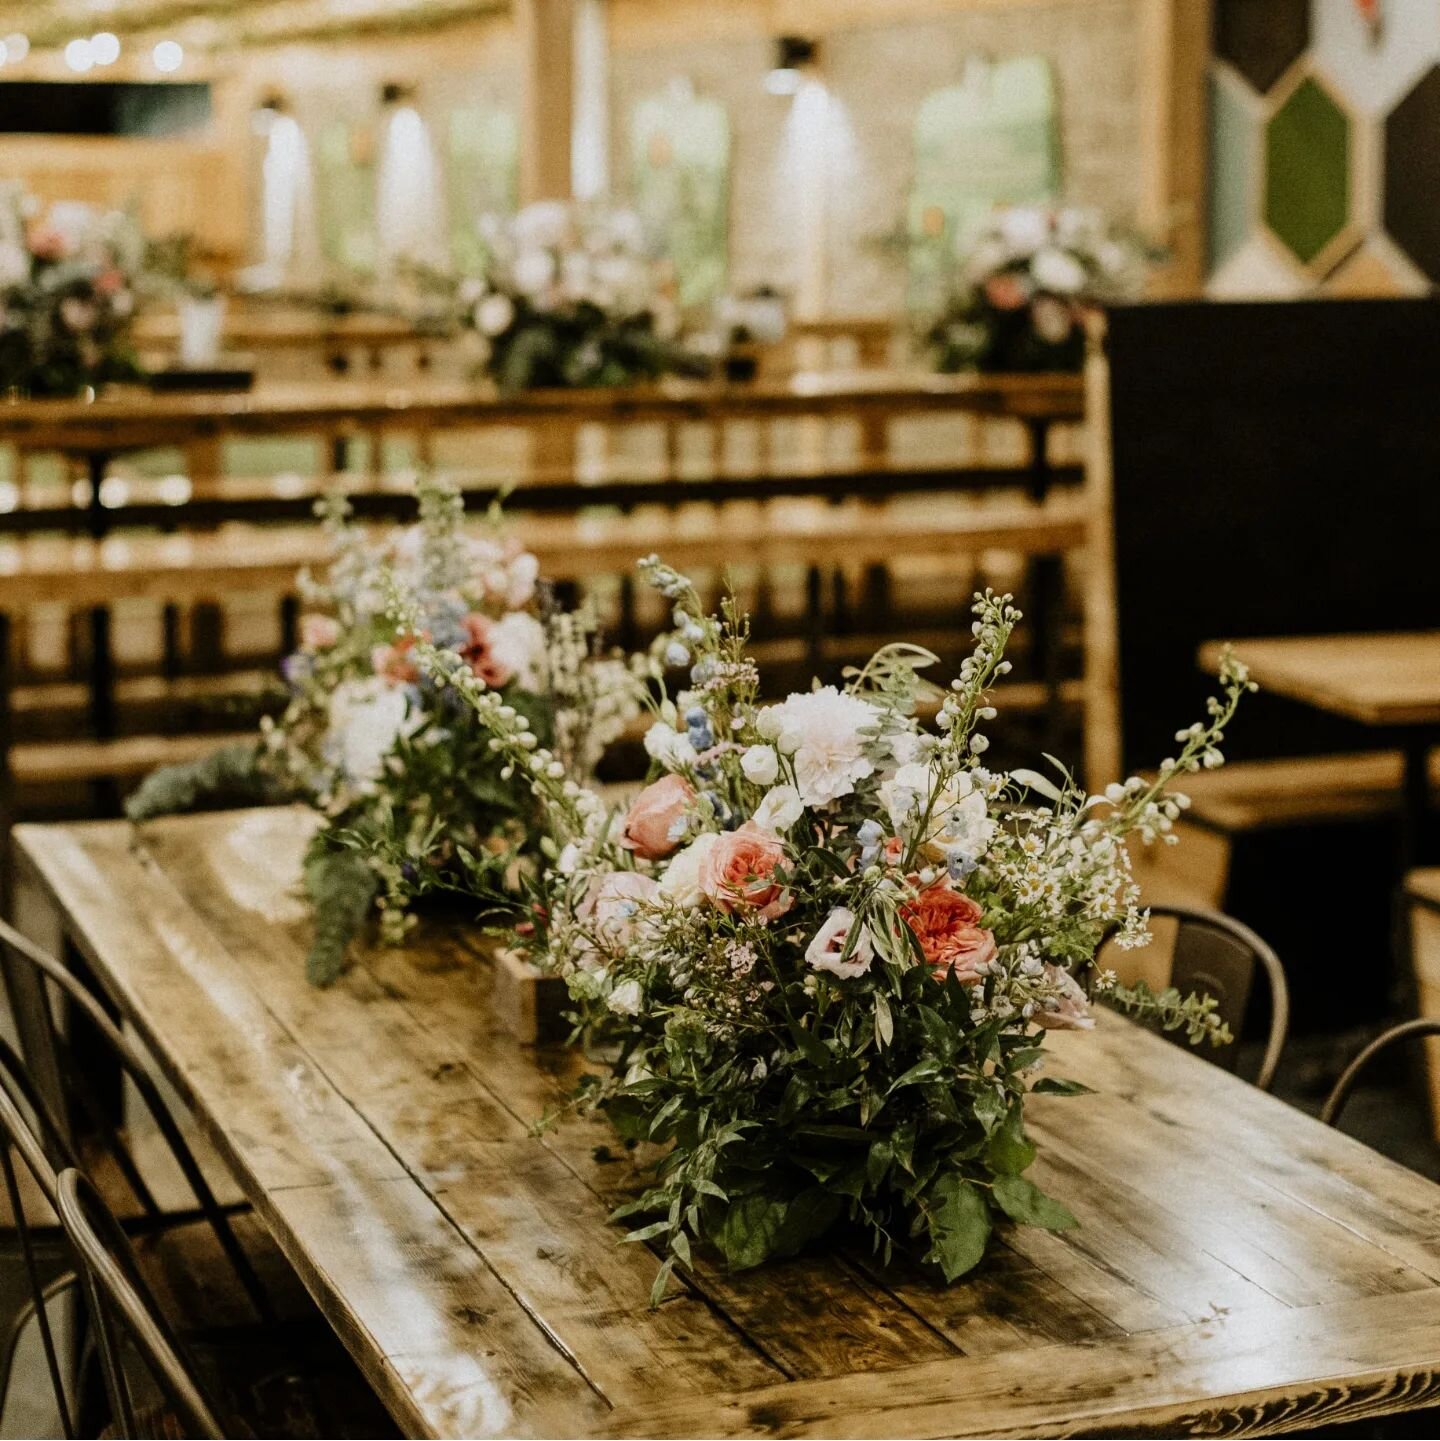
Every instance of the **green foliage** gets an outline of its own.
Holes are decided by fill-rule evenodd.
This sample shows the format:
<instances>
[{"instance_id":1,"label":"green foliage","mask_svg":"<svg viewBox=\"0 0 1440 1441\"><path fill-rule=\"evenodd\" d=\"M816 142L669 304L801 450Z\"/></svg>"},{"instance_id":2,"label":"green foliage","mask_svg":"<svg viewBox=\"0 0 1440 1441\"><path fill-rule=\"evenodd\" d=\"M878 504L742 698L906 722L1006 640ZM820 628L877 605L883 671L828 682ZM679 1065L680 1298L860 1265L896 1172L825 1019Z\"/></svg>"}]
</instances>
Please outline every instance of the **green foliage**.
<instances>
[{"instance_id":1,"label":"green foliage","mask_svg":"<svg viewBox=\"0 0 1440 1441\"><path fill-rule=\"evenodd\" d=\"M125 803L127 817L137 823L160 816L235 806L270 804L286 798L287 792L263 766L258 745L248 742L238 742L221 747L194 761L162 767L147 776Z\"/></svg>"},{"instance_id":2,"label":"green foliage","mask_svg":"<svg viewBox=\"0 0 1440 1441\"><path fill-rule=\"evenodd\" d=\"M315 986L326 987L343 974L348 946L364 927L378 889L378 878L369 865L354 851L332 849L322 843L307 858L304 875L306 889L314 911L314 937L306 962L306 976Z\"/></svg>"}]
</instances>

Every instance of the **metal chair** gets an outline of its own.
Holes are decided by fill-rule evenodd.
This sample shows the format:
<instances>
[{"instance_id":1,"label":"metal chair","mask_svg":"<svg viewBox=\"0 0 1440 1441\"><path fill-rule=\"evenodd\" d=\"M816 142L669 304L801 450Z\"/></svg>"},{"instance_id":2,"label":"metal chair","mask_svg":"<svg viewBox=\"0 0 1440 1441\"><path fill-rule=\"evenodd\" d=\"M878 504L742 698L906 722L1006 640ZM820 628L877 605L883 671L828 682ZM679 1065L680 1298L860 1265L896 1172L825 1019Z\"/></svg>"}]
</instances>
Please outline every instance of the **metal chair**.
<instances>
[{"instance_id":1,"label":"metal chair","mask_svg":"<svg viewBox=\"0 0 1440 1441\"><path fill-rule=\"evenodd\" d=\"M30 1301L13 1322L0 1363L0 1405L8 1396L9 1377L21 1332L33 1317L37 1325L46 1366L64 1437L78 1436L70 1390L64 1380L68 1368L62 1361L51 1321L50 1303L76 1280L70 1270L46 1278L41 1264L42 1247L30 1227L13 1158L19 1157L40 1195L53 1210L58 1196L57 1175L34 1131L6 1089L0 1087L0 1168L3 1172L7 1198L12 1209L20 1252L31 1290Z\"/></svg>"},{"instance_id":2,"label":"metal chair","mask_svg":"<svg viewBox=\"0 0 1440 1441\"><path fill-rule=\"evenodd\" d=\"M1349 1063L1333 1087L1322 1108L1320 1118L1324 1124L1337 1125L1344 1108L1361 1074L1380 1052L1399 1042L1421 1037L1440 1036L1440 1018L1419 1018L1403 1022L1387 1030L1367 1044Z\"/></svg>"},{"instance_id":3,"label":"metal chair","mask_svg":"<svg viewBox=\"0 0 1440 1441\"><path fill-rule=\"evenodd\" d=\"M163 1428L156 1422L169 1419L137 1408L116 1332L117 1322L134 1352L138 1354L189 1437L219 1437L236 1434L238 1428L222 1428L215 1404L206 1396L195 1369L149 1291L126 1235L91 1183L74 1168L66 1168L57 1178L56 1212L79 1261L112 1419L112 1433L128 1438L155 1436Z\"/></svg>"},{"instance_id":4,"label":"metal chair","mask_svg":"<svg viewBox=\"0 0 1440 1441\"><path fill-rule=\"evenodd\" d=\"M78 1148L73 1121L78 1117L85 1123L86 1133L112 1162L142 1212L138 1222L127 1223L131 1231L160 1231L202 1219L208 1224L261 1322L269 1325L276 1320L274 1307L191 1149L160 1092L149 1067L93 993L62 964L4 921L0 921L0 945L9 961L28 969L36 984L39 1031L59 1073L60 1095L46 1095L33 1065L21 1065L8 1046L0 1054L0 1084L9 1083L13 1097L42 1119L41 1138L54 1170L73 1168L89 1173ZM65 1025L57 1023L49 989L86 1023L86 1040L101 1045L122 1076L132 1085L197 1202L196 1211L166 1212L159 1204L76 1055Z\"/></svg>"},{"instance_id":5,"label":"metal chair","mask_svg":"<svg viewBox=\"0 0 1440 1441\"><path fill-rule=\"evenodd\" d=\"M1248 926L1220 912L1174 905L1151 906L1151 918L1173 919L1178 925L1170 983L1182 992L1195 991L1215 997L1218 1014L1228 1025L1235 1040L1219 1048L1205 1047L1205 1057L1233 1072L1238 1067L1241 1032L1257 969L1264 972L1270 990L1270 1027L1262 1060L1253 1084L1266 1091L1272 1084L1289 1029L1289 993L1283 966L1273 949Z\"/></svg>"}]
</instances>

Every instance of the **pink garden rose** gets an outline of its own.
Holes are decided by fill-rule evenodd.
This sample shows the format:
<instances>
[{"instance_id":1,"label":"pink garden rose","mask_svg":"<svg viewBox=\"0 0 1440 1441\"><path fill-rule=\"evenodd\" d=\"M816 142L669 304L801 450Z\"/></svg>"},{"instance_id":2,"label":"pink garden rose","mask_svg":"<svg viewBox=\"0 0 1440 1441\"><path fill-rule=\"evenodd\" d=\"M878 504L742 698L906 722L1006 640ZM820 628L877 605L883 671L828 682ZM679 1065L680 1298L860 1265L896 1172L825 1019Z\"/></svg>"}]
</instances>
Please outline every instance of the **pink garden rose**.
<instances>
[{"instance_id":1,"label":"pink garden rose","mask_svg":"<svg viewBox=\"0 0 1440 1441\"><path fill-rule=\"evenodd\" d=\"M299 622L300 643L303 649L313 651L329 649L337 643L340 635L339 624L333 617L319 613L308 613L301 616Z\"/></svg>"},{"instance_id":2,"label":"pink garden rose","mask_svg":"<svg viewBox=\"0 0 1440 1441\"><path fill-rule=\"evenodd\" d=\"M951 971L962 984L975 984L984 978L983 967L996 956L998 948L992 931L978 926L983 910L974 900L950 888L948 882L941 882L923 889L917 897L899 908L899 914L916 938L935 978L942 981Z\"/></svg>"},{"instance_id":3,"label":"pink garden rose","mask_svg":"<svg viewBox=\"0 0 1440 1441\"><path fill-rule=\"evenodd\" d=\"M1048 999L1054 1004L1050 1009L1043 1003L1036 1006L1032 1019L1044 1029L1071 1030L1092 1030L1095 1023L1082 987L1066 969L1047 962L1044 968L1045 979L1054 989L1054 995Z\"/></svg>"},{"instance_id":4,"label":"pink garden rose","mask_svg":"<svg viewBox=\"0 0 1440 1441\"><path fill-rule=\"evenodd\" d=\"M625 818L620 845L645 860L658 860L670 855L678 848L681 838L679 823L695 798L694 788L680 775L668 774L643 789L631 804Z\"/></svg>"},{"instance_id":5,"label":"pink garden rose","mask_svg":"<svg viewBox=\"0 0 1440 1441\"><path fill-rule=\"evenodd\" d=\"M513 677L513 671L496 655L494 642L495 622L482 613L472 612L465 617L463 623L466 635L459 652L474 674L488 686L499 690Z\"/></svg>"},{"instance_id":6,"label":"pink garden rose","mask_svg":"<svg viewBox=\"0 0 1440 1441\"><path fill-rule=\"evenodd\" d=\"M740 910L753 911L764 921L776 919L790 909L794 899L774 875L785 859L784 846L778 837L748 823L736 831L722 834L705 855L700 868L700 889L720 909L728 913Z\"/></svg>"}]
</instances>

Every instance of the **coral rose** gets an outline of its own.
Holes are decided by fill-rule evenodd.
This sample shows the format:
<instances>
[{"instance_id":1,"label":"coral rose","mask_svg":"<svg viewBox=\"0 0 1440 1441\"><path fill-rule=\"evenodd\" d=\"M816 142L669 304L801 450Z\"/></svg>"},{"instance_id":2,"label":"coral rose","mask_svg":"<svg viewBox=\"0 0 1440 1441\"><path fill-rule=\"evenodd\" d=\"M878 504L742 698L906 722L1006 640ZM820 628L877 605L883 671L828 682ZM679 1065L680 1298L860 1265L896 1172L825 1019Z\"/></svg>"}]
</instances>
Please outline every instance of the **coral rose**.
<instances>
[{"instance_id":1,"label":"coral rose","mask_svg":"<svg viewBox=\"0 0 1440 1441\"><path fill-rule=\"evenodd\" d=\"M683 776L669 774L645 787L633 801L625 817L620 845L646 860L658 860L670 855L678 848L683 832L681 823L695 798L695 790Z\"/></svg>"},{"instance_id":2,"label":"coral rose","mask_svg":"<svg viewBox=\"0 0 1440 1441\"><path fill-rule=\"evenodd\" d=\"M742 909L755 912L764 921L776 919L790 909L794 899L774 874L785 858L784 846L776 836L747 823L737 831L723 834L704 856L700 871L700 888L723 911L730 912Z\"/></svg>"},{"instance_id":3,"label":"coral rose","mask_svg":"<svg viewBox=\"0 0 1440 1441\"><path fill-rule=\"evenodd\" d=\"M920 948L936 979L943 980L951 971L962 984L975 984L983 978L985 965L997 955L997 946L993 933L977 924L983 914L982 909L975 901L943 884L928 886L912 901L900 907L900 916L919 942Z\"/></svg>"}]
</instances>

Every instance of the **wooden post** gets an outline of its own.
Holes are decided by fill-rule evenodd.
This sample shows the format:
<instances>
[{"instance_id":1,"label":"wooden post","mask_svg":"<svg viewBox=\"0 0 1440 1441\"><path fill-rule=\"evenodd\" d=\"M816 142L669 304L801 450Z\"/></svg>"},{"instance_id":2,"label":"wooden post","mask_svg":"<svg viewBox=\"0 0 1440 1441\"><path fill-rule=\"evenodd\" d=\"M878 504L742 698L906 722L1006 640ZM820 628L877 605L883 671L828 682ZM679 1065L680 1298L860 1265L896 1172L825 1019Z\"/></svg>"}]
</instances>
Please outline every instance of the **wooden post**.
<instances>
[{"instance_id":1,"label":"wooden post","mask_svg":"<svg viewBox=\"0 0 1440 1441\"><path fill-rule=\"evenodd\" d=\"M519 182L521 204L571 198L575 0L519 0L515 12L520 36L524 85Z\"/></svg>"},{"instance_id":2,"label":"wooden post","mask_svg":"<svg viewBox=\"0 0 1440 1441\"><path fill-rule=\"evenodd\" d=\"M1087 786L1093 790L1122 777L1119 696L1118 631L1113 523L1113 490L1108 363L1103 350L1104 318L1097 318L1088 328L1086 372L1086 427L1088 448L1085 486L1088 530L1083 628L1083 690L1084 770Z\"/></svg>"},{"instance_id":3,"label":"wooden post","mask_svg":"<svg viewBox=\"0 0 1440 1441\"><path fill-rule=\"evenodd\" d=\"M1142 0L1139 12L1141 176L1140 223L1145 232L1167 249L1168 261L1154 272L1148 289L1154 296L1175 297L1199 294L1204 280L1207 165L1207 84L1213 0Z\"/></svg>"}]
</instances>

